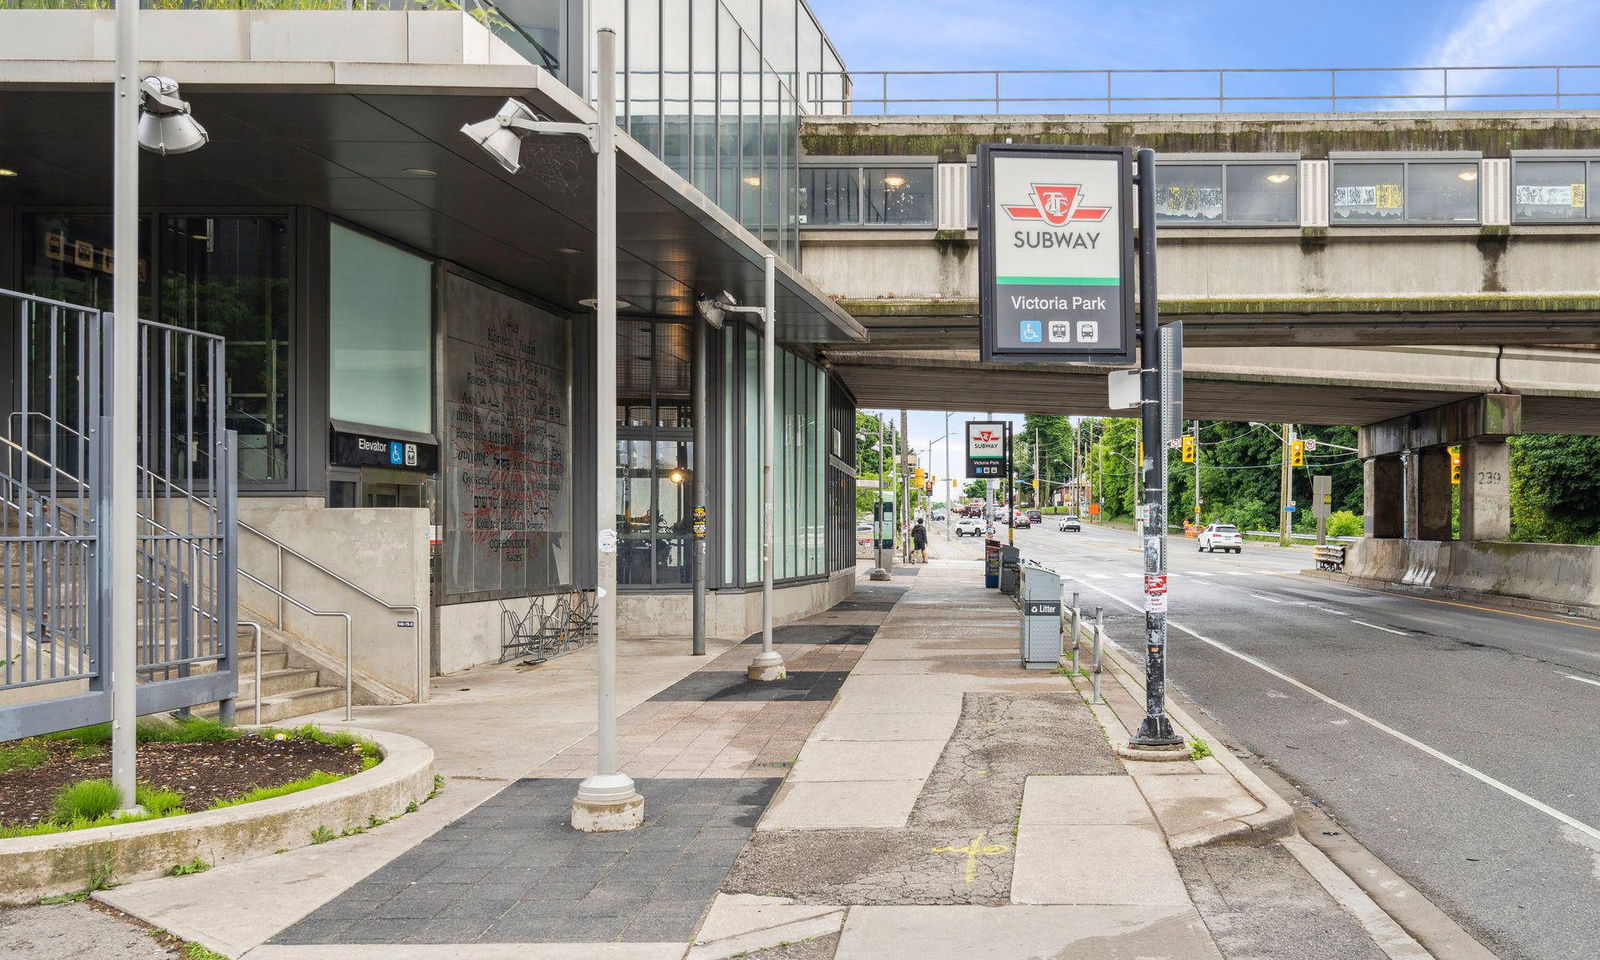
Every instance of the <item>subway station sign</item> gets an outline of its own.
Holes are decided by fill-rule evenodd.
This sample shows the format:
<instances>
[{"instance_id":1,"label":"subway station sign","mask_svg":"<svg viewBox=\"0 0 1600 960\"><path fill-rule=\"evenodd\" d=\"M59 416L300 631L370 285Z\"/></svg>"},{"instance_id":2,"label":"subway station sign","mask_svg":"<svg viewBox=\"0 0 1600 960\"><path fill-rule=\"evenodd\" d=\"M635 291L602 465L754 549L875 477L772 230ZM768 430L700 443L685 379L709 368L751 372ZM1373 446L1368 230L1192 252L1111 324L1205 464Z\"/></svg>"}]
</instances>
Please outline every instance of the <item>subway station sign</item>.
<instances>
[{"instance_id":1,"label":"subway station sign","mask_svg":"<svg viewBox=\"0 0 1600 960\"><path fill-rule=\"evenodd\" d=\"M1129 364L1135 357L1131 152L1122 147L983 144L978 151L982 204L979 218L982 360L990 362L1059 362Z\"/></svg>"},{"instance_id":2,"label":"subway station sign","mask_svg":"<svg viewBox=\"0 0 1600 960\"><path fill-rule=\"evenodd\" d=\"M1002 477L1006 474L1007 436L1008 423L1004 422L967 422L966 460L967 464L966 475L969 479Z\"/></svg>"}]
</instances>

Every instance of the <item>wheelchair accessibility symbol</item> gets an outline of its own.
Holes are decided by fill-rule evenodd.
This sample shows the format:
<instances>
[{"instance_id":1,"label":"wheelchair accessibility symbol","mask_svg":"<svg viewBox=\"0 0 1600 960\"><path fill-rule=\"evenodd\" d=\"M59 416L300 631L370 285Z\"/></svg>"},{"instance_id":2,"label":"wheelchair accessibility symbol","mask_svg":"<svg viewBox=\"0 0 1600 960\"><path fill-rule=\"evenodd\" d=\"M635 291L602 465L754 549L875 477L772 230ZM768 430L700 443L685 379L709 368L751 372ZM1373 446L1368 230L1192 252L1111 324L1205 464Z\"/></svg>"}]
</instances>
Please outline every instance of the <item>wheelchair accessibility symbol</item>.
<instances>
[{"instance_id":1,"label":"wheelchair accessibility symbol","mask_svg":"<svg viewBox=\"0 0 1600 960\"><path fill-rule=\"evenodd\" d=\"M1020 320L1019 338L1022 343L1040 343L1043 338L1043 325L1041 321L1035 320Z\"/></svg>"}]
</instances>

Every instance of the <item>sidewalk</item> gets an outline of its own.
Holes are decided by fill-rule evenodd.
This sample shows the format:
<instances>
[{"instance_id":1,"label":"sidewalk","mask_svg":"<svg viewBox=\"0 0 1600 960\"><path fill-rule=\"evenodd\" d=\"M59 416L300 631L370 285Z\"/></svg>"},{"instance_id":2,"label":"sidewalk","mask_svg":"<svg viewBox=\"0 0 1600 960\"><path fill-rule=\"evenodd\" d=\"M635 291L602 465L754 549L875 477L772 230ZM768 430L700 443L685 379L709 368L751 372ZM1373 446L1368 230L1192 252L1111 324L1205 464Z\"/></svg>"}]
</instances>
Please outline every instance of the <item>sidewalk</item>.
<instances>
[{"instance_id":1,"label":"sidewalk","mask_svg":"<svg viewBox=\"0 0 1600 960\"><path fill-rule=\"evenodd\" d=\"M360 708L359 723L416 735L436 748L445 792L413 814L366 834L181 878L146 881L96 895L107 904L233 957L267 960L474 958L719 960L738 955L789 960L912 958L1208 958L1305 956L1374 959L1427 955L1377 947L1351 903L1330 896L1274 837L1293 830L1287 807L1230 757L1162 764L1119 760L1113 748L1138 703L1131 684L1106 683L1109 706L1091 708L1067 676L1018 668L1016 606L983 587L973 560L934 560L860 589L827 613L777 629L790 677L772 685L746 680L743 671L760 638L714 647L709 658L687 657L685 640L625 643L619 687L621 759L646 798L646 826L630 834L580 835L566 825L568 801L593 762L593 655L575 654L534 669L489 666L439 680L430 704ZM935 553L960 552L936 536Z\"/></svg>"}]
</instances>

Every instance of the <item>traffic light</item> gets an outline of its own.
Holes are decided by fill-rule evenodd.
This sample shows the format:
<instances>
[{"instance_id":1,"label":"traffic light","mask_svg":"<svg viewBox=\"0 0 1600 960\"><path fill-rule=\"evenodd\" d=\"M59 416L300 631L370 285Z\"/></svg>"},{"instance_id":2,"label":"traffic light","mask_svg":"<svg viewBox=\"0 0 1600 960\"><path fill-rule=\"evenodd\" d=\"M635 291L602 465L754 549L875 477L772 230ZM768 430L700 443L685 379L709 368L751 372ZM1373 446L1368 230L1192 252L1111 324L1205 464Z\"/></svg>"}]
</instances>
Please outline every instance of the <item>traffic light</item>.
<instances>
[{"instance_id":1,"label":"traffic light","mask_svg":"<svg viewBox=\"0 0 1600 960\"><path fill-rule=\"evenodd\" d=\"M925 486L925 470L919 467L914 469L913 474L913 486L917 488L921 488Z\"/></svg>"},{"instance_id":2,"label":"traffic light","mask_svg":"<svg viewBox=\"0 0 1600 960\"><path fill-rule=\"evenodd\" d=\"M1462 461L1461 452L1459 447L1449 447L1448 451L1450 455L1451 463L1451 483L1458 486L1462 480L1460 480Z\"/></svg>"},{"instance_id":3,"label":"traffic light","mask_svg":"<svg viewBox=\"0 0 1600 960\"><path fill-rule=\"evenodd\" d=\"M1290 462L1292 467L1303 467L1305 464L1305 441L1296 439L1290 442Z\"/></svg>"},{"instance_id":4,"label":"traffic light","mask_svg":"<svg viewBox=\"0 0 1600 960\"><path fill-rule=\"evenodd\" d=\"M1187 463L1193 463L1196 459L1195 439L1193 435L1186 434L1181 437L1181 454L1182 462Z\"/></svg>"}]
</instances>

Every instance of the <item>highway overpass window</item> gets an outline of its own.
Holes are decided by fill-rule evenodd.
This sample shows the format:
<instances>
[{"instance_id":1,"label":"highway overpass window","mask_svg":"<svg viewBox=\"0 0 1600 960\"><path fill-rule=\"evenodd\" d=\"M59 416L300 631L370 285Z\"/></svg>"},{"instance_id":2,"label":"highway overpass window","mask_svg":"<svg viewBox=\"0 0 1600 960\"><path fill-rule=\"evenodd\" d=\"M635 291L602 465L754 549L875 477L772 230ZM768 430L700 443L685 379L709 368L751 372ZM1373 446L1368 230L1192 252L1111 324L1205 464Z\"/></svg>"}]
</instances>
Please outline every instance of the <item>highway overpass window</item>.
<instances>
[{"instance_id":1,"label":"highway overpass window","mask_svg":"<svg viewBox=\"0 0 1600 960\"><path fill-rule=\"evenodd\" d=\"M865 215L865 223L872 225L931 225L933 221L935 176L932 167L865 167L862 172Z\"/></svg>"},{"instance_id":2,"label":"highway overpass window","mask_svg":"<svg viewBox=\"0 0 1600 960\"><path fill-rule=\"evenodd\" d=\"M801 213L801 223L805 225L860 224L860 169L855 167L802 167L800 172L799 202Z\"/></svg>"},{"instance_id":3,"label":"highway overpass window","mask_svg":"<svg viewBox=\"0 0 1600 960\"><path fill-rule=\"evenodd\" d=\"M1519 222L1552 222L1581 221L1590 216L1600 216L1600 205L1588 200L1588 184L1600 177L1600 162L1586 163L1582 160L1532 161L1516 160L1513 170L1513 217Z\"/></svg>"},{"instance_id":4,"label":"highway overpass window","mask_svg":"<svg viewBox=\"0 0 1600 960\"><path fill-rule=\"evenodd\" d=\"M1336 224L1375 223L1475 223L1479 221L1479 168L1477 160L1415 160L1353 161L1335 159L1332 165L1332 222Z\"/></svg>"},{"instance_id":5,"label":"highway overpass window","mask_svg":"<svg viewBox=\"0 0 1600 960\"><path fill-rule=\"evenodd\" d=\"M1219 161L1214 163L1169 162L1158 165L1157 223L1165 226L1234 224L1239 225L1298 224L1298 165L1293 162L1272 163Z\"/></svg>"}]
</instances>

